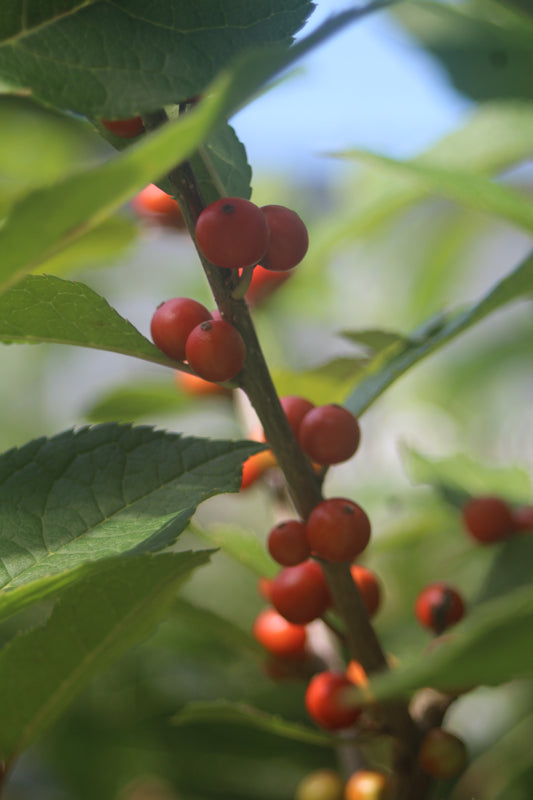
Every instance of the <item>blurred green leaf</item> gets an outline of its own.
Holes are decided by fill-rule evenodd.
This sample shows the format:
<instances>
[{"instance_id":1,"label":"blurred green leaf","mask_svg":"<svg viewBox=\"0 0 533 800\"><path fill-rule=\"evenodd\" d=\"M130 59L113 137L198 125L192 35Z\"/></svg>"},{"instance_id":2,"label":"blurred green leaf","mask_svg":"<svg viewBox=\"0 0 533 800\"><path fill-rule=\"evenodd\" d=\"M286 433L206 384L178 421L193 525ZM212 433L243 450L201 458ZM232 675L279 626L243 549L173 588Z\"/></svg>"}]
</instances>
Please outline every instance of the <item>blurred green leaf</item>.
<instances>
[{"instance_id":1,"label":"blurred green leaf","mask_svg":"<svg viewBox=\"0 0 533 800\"><path fill-rule=\"evenodd\" d=\"M95 142L86 125L73 117L62 115L40 105L29 98L0 94L0 218L4 217L14 203L30 190L51 185L73 170L77 171L95 160L96 153Z\"/></svg>"},{"instance_id":2,"label":"blurred green leaf","mask_svg":"<svg viewBox=\"0 0 533 800\"><path fill-rule=\"evenodd\" d=\"M312 368L298 372L283 370L273 370L273 379L279 395L299 395L307 398L318 405L327 403L342 402L358 377L362 374L368 361L368 356L351 358L345 357L337 358Z\"/></svg>"},{"instance_id":3,"label":"blurred green leaf","mask_svg":"<svg viewBox=\"0 0 533 800\"><path fill-rule=\"evenodd\" d=\"M206 703L198 702L189 704L173 718L176 725L187 725L193 723L229 723L248 726L262 730L277 736L320 746L339 746L339 739L333 735L322 733L299 723L291 722L280 717L243 704L235 704L224 701L213 703Z\"/></svg>"},{"instance_id":4,"label":"blurred green leaf","mask_svg":"<svg viewBox=\"0 0 533 800\"><path fill-rule=\"evenodd\" d=\"M462 3L418 2L412 0L399 6L396 11L396 17L421 44L426 49L439 60L457 89L475 100L510 97L531 99L533 95L531 83L528 78L533 69L533 20L527 14L521 13L509 3L496 0L468 0Z\"/></svg>"},{"instance_id":5,"label":"blurred green leaf","mask_svg":"<svg viewBox=\"0 0 533 800\"><path fill-rule=\"evenodd\" d=\"M114 2L68 3L70 14L49 12L40 16L41 25L23 24L17 29L11 16L0 30L0 76L22 87L30 87L34 95L52 105L86 114L111 119L128 117L143 111L154 110L199 94L215 76L236 55L248 49L274 44L288 46L313 9L311 0L270 0L266 3L220 5L219 0L204 0L199 4L192 4L187 0L169 0L162 4L148 4L143 0L114 0ZM22 4L18 2L19 12L24 20Z\"/></svg>"},{"instance_id":6,"label":"blurred green leaf","mask_svg":"<svg viewBox=\"0 0 533 800\"><path fill-rule=\"evenodd\" d=\"M87 409L84 416L91 422L95 423L110 422L119 420L124 422L136 420L143 417L166 412L177 413L191 405L192 400L179 393L171 381L161 382L137 382L121 386L108 392Z\"/></svg>"},{"instance_id":7,"label":"blurred green leaf","mask_svg":"<svg viewBox=\"0 0 533 800\"><path fill-rule=\"evenodd\" d=\"M405 696L416 690L429 686L446 691L458 687L485 685L498 685L515 679L533 676L533 649L531 645L531 632L533 624L533 585L528 585L517 589L505 595L472 608L467 616L453 628L453 635L409 665L395 669L386 675L370 681L371 691L377 701Z\"/></svg>"},{"instance_id":8,"label":"blurred green leaf","mask_svg":"<svg viewBox=\"0 0 533 800\"><path fill-rule=\"evenodd\" d=\"M231 526L216 525L208 528L199 526L195 523L191 528L193 532L212 546L221 550L260 577L272 577L278 572L279 567L268 554L264 545L254 533Z\"/></svg>"},{"instance_id":9,"label":"blurred green leaf","mask_svg":"<svg viewBox=\"0 0 533 800\"><path fill-rule=\"evenodd\" d=\"M417 160L400 161L363 150L352 150L343 154L344 158L354 159L388 168L391 172L414 177L422 184L425 190L442 196L476 210L493 214L529 232L533 232L533 204L526 193L517 191L501 183L496 183L483 176L466 170L460 171L433 165L425 159L423 163Z\"/></svg>"},{"instance_id":10,"label":"blurred green leaf","mask_svg":"<svg viewBox=\"0 0 533 800\"><path fill-rule=\"evenodd\" d=\"M206 204L213 202L221 196L237 196L249 199L252 193L251 184L252 170L247 160L246 151L232 127L228 125L223 125L214 132L205 142L191 160L194 172L201 192ZM217 185L220 191L215 191Z\"/></svg>"},{"instance_id":11,"label":"blurred green leaf","mask_svg":"<svg viewBox=\"0 0 533 800\"><path fill-rule=\"evenodd\" d=\"M40 265L38 269L38 273L61 275L75 271L109 264L114 259L124 254L125 250L134 242L137 236L138 228L133 221L124 216L114 215L93 229L88 232L51 258Z\"/></svg>"},{"instance_id":12,"label":"blurred green leaf","mask_svg":"<svg viewBox=\"0 0 533 800\"><path fill-rule=\"evenodd\" d=\"M122 317L98 294L82 283L69 281L52 276L27 276L0 297L0 340L9 343L31 343L52 342L112 351L175 368L177 363L166 356L138 331L132 324Z\"/></svg>"},{"instance_id":13,"label":"blurred green leaf","mask_svg":"<svg viewBox=\"0 0 533 800\"><path fill-rule=\"evenodd\" d=\"M394 345L380 354L367 365L356 387L344 403L357 417L399 377L424 358L495 311L509 303L533 294L533 256L529 256L512 272L496 284L481 300L462 311L429 320L407 336L409 344L404 346Z\"/></svg>"},{"instance_id":14,"label":"blurred green leaf","mask_svg":"<svg viewBox=\"0 0 533 800\"><path fill-rule=\"evenodd\" d=\"M0 585L9 588L95 560L130 551L155 551L171 545L187 525L197 505L207 498L222 492L238 491L240 485L242 460L258 449L252 442L218 442L127 425L109 424L62 433L50 439L41 438L0 456L0 526L3 534L0 544Z\"/></svg>"},{"instance_id":15,"label":"blurred green leaf","mask_svg":"<svg viewBox=\"0 0 533 800\"><path fill-rule=\"evenodd\" d=\"M402 459L412 483L430 485L455 506L459 508L472 496L487 494L495 494L507 499L511 502L526 502L531 495L531 481L525 469L515 466L509 467L489 465L483 462L476 461L465 454L458 453L450 457L438 459L430 459L408 446L403 446L401 450Z\"/></svg>"},{"instance_id":16,"label":"blurred green leaf","mask_svg":"<svg viewBox=\"0 0 533 800\"><path fill-rule=\"evenodd\" d=\"M20 634L4 646L0 654L0 700L3 711L3 722L0 734L0 754L3 759L11 759L25 748L51 724L94 675L127 648L146 635L171 602L179 585L190 571L208 562L210 554L199 552L111 559L84 567L78 574L76 582L65 589L45 625Z\"/></svg>"},{"instance_id":17,"label":"blurred green leaf","mask_svg":"<svg viewBox=\"0 0 533 800\"><path fill-rule=\"evenodd\" d=\"M519 534L495 549L494 559L476 599L479 603L503 595L520 586L532 584L531 565L533 558L533 535Z\"/></svg>"}]
</instances>

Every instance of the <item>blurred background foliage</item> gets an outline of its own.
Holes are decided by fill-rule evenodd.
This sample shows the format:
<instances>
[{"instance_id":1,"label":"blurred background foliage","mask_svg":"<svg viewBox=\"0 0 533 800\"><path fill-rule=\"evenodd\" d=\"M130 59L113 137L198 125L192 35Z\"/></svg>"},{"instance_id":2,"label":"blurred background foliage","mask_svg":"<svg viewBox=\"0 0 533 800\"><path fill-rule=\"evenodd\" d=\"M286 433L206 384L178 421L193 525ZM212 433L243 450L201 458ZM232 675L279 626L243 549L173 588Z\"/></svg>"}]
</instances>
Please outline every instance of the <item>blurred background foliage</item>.
<instances>
[{"instance_id":1,"label":"blurred background foliage","mask_svg":"<svg viewBox=\"0 0 533 800\"><path fill-rule=\"evenodd\" d=\"M292 798L299 779L313 768L335 765L334 750L227 723L176 725L169 720L188 702L225 699L242 702L305 724L302 679L275 679L248 631L263 602L257 591L257 574L222 550L188 582L171 615L152 636L99 677L46 737L22 757L5 795L11 799L171 800ZM498 493L515 503L530 503L533 468L533 315L527 299L497 312L405 375L362 416L362 445L354 460L329 471L326 494L352 496L366 508L373 522L373 542L363 560L381 576L386 599L375 623L387 649L402 663L419 660L431 639L415 623L411 609L418 590L430 580L451 579L471 604L494 591L494 582L507 586L530 580L531 546L477 548L464 536L455 499L458 493ZM273 202L295 207L310 227L310 254L294 275L253 314L280 392L305 394L315 401L344 400L354 383L354 363L363 367L382 333L404 336L428 318L477 299L528 254L531 236L514 226L426 191L405 202L391 194L392 178L379 166L343 161L343 169L305 180L286 174L254 174L252 199L260 205ZM171 371L108 353L49 345L2 346L0 445L3 450L72 426L113 418L219 438L247 438L255 423L242 397L197 397L178 392ZM526 3L473 2L400 4L393 15L448 73L456 88L472 101L472 112L482 116L491 100L488 127L463 140L458 158L474 169L503 177L520 192L531 194L531 145L523 146L530 123L533 5ZM210 305L209 292L186 234L139 221L129 207L95 233L78 242L77 250L44 270L89 284L147 336L154 306L171 296L191 296ZM471 766L456 784L440 787L434 797L456 800L530 800L532 780L533 691L530 682L521 681L495 688L480 687L460 698L449 713L449 726L465 738L472 756ZM25 169L33 179L41 168L43 184L82 165L109 158L111 150L86 123L72 124L21 99L2 98L20 106L20 130L0 130L0 177L4 212L24 190ZM194 522L207 531L223 524L264 541L269 528L285 510L279 500L275 473L239 495L213 498L201 507ZM205 539L192 530L179 538L178 549L205 547ZM378 331L369 344L354 344L343 332ZM50 160L27 160L46 139ZM507 135L505 154L496 152Z\"/></svg>"}]
</instances>

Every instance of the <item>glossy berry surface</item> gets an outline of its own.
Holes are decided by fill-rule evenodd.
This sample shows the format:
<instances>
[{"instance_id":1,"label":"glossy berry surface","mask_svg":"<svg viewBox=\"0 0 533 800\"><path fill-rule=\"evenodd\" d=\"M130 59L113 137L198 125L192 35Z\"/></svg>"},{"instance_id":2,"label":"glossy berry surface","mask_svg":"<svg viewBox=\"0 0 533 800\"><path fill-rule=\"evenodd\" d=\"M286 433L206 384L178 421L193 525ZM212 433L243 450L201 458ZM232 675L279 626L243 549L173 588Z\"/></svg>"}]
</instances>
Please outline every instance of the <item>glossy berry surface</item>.
<instances>
[{"instance_id":1,"label":"glossy berry surface","mask_svg":"<svg viewBox=\"0 0 533 800\"><path fill-rule=\"evenodd\" d=\"M353 564L350 568L351 575L356 584L368 614L371 618L376 613L379 608L381 601L381 585L375 573L371 570L361 565Z\"/></svg>"},{"instance_id":2,"label":"glossy berry surface","mask_svg":"<svg viewBox=\"0 0 533 800\"><path fill-rule=\"evenodd\" d=\"M391 796L389 782L384 774L379 772L368 770L358 770L351 775L346 782L344 800L388 800Z\"/></svg>"},{"instance_id":3,"label":"glossy berry surface","mask_svg":"<svg viewBox=\"0 0 533 800\"><path fill-rule=\"evenodd\" d=\"M250 284L244 298L251 307L259 307L271 297L280 287L284 283L289 279L292 273L289 271L283 272L279 272L268 270L257 264L254 269Z\"/></svg>"},{"instance_id":4,"label":"glossy berry surface","mask_svg":"<svg viewBox=\"0 0 533 800\"><path fill-rule=\"evenodd\" d=\"M353 688L353 684L343 672L325 671L315 675L310 681L305 694L305 703L308 714L318 725L330 730L338 730L351 726L359 718L361 711L360 707L352 705L345 697L346 690Z\"/></svg>"},{"instance_id":5,"label":"glossy berry surface","mask_svg":"<svg viewBox=\"0 0 533 800\"><path fill-rule=\"evenodd\" d=\"M465 528L472 537L481 544L489 544L507 539L516 532L512 509L503 499L495 496L481 496L470 499L464 506L462 510L462 517Z\"/></svg>"},{"instance_id":6,"label":"glossy berry surface","mask_svg":"<svg viewBox=\"0 0 533 800\"><path fill-rule=\"evenodd\" d=\"M311 559L295 566L285 568L272 580L270 595L271 602L278 612L286 619L295 624L305 625L322 616L330 604L331 600L329 590L322 570L319 564Z\"/></svg>"},{"instance_id":7,"label":"glossy berry surface","mask_svg":"<svg viewBox=\"0 0 533 800\"><path fill-rule=\"evenodd\" d=\"M170 227L174 227L180 229L184 229L185 225L181 211L178 204L174 198L162 190L154 184L150 184L135 196L131 202L132 208L140 217L156 221L160 224Z\"/></svg>"},{"instance_id":8,"label":"glossy berry surface","mask_svg":"<svg viewBox=\"0 0 533 800\"><path fill-rule=\"evenodd\" d=\"M239 332L229 323L223 320L208 320L195 327L188 336L185 349L186 358L193 370L201 377L208 381L223 382L231 379L237 375L244 365L246 353L244 342Z\"/></svg>"},{"instance_id":9,"label":"glossy berry surface","mask_svg":"<svg viewBox=\"0 0 533 800\"><path fill-rule=\"evenodd\" d=\"M273 609L269 608L260 612L254 622L252 629L253 636L268 652L280 658L303 658L305 655L307 636L306 630L304 626L292 624Z\"/></svg>"},{"instance_id":10,"label":"glossy berry surface","mask_svg":"<svg viewBox=\"0 0 533 800\"><path fill-rule=\"evenodd\" d=\"M329 465L344 462L353 456L359 446L360 438L360 430L358 422L354 415L342 406L332 404L319 406L309 411L302 420L299 428L298 439L301 448L314 462L324 465Z\"/></svg>"},{"instance_id":11,"label":"glossy berry surface","mask_svg":"<svg viewBox=\"0 0 533 800\"><path fill-rule=\"evenodd\" d=\"M314 404L305 398L297 395L288 395L280 398L280 402L294 436L298 438L300 426L302 421L309 411L315 408Z\"/></svg>"},{"instance_id":12,"label":"glossy berry surface","mask_svg":"<svg viewBox=\"0 0 533 800\"><path fill-rule=\"evenodd\" d=\"M306 522L306 536L312 552L321 558L334 562L351 561L365 549L369 541L371 532L370 522L364 510L357 504L349 499L341 498L331 498L321 502L313 509Z\"/></svg>"},{"instance_id":13,"label":"glossy berry surface","mask_svg":"<svg viewBox=\"0 0 533 800\"><path fill-rule=\"evenodd\" d=\"M344 783L340 775L336 771L329 769L320 769L310 773L303 778L298 785L294 796L294 800L343 800Z\"/></svg>"},{"instance_id":14,"label":"glossy berry surface","mask_svg":"<svg viewBox=\"0 0 533 800\"><path fill-rule=\"evenodd\" d=\"M267 545L271 556L278 563L284 566L294 566L301 563L310 557L310 550L306 535L305 524L299 520L287 520L279 523L270 530L267 540Z\"/></svg>"},{"instance_id":15,"label":"glossy berry surface","mask_svg":"<svg viewBox=\"0 0 533 800\"><path fill-rule=\"evenodd\" d=\"M436 582L426 586L418 595L415 602L415 616L422 625L439 634L457 622L464 616L465 610L463 599L457 591L444 582Z\"/></svg>"},{"instance_id":16,"label":"glossy berry surface","mask_svg":"<svg viewBox=\"0 0 533 800\"><path fill-rule=\"evenodd\" d=\"M455 735L441 728L433 728L427 732L421 744L418 757L420 765L425 772L434 778L446 780L457 776L466 766L468 759L467 749L463 741Z\"/></svg>"},{"instance_id":17,"label":"glossy berry surface","mask_svg":"<svg viewBox=\"0 0 533 800\"><path fill-rule=\"evenodd\" d=\"M267 248L261 260L261 266L267 269L277 271L285 271L293 268L302 261L307 251L309 243L307 228L297 213L283 206L277 205L268 205L261 208L267 222L270 234Z\"/></svg>"},{"instance_id":18,"label":"glossy berry surface","mask_svg":"<svg viewBox=\"0 0 533 800\"><path fill-rule=\"evenodd\" d=\"M171 299L159 305L152 317L151 324L151 334L154 344L163 352L171 358L182 361L185 357L186 342L189 335L194 328L204 321L211 319L211 314L203 305L192 299L179 297Z\"/></svg>"},{"instance_id":19,"label":"glossy berry surface","mask_svg":"<svg viewBox=\"0 0 533 800\"><path fill-rule=\"evenodd\" d=\"M226 197L213 202L202 211L198 218L195 229L196 242L201 253L212 263L220 267L235 269L248 267L257 264L265 252L269 239L269 229L265 218L259 207L247 200L236 197Z\"/></svg>"},{"instance_id":20,"label":"glossy berry surface","mask_svg":"<svg viewBox=\"0 0 533 800\"><path fill-rule=\"evenodd\" d=\"M101 124L114 135L121 138L134 138L144 131L144 125L140 116L135 116L135 117L124 119L109 120L101 119Z\"/></svg>"}]
</instances>

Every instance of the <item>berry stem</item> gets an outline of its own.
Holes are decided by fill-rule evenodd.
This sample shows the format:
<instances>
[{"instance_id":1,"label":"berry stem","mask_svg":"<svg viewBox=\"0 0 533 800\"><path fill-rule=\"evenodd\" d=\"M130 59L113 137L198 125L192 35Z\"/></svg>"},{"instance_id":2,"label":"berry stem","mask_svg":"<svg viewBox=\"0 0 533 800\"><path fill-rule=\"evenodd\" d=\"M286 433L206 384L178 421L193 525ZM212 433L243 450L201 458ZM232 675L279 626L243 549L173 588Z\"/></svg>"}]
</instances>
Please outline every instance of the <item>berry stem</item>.
<instances>
[{"instance_id":1,"label":"berry stem","mask_svg":"<svg viewBox=\"0 0 533 800\"><path fill-rule=\"evenodd\" d=\"M304 455L295 438L283 410L262 351L246 302L233 294L239 278L235 271L214 266L199 252L199 257L218 307L224 319L236 327L245 341L247 353L244 367L235 380L247 395L261 422L267 440L285 477L292 500L299 515L305 520L322 499L321 480L313 470L310 460ZM338 612L344 621L348 646L353 658L357 659L369 674L388 669L387 661L350 572L348 564L321 562ZM419 735L405 704L390 703L380 709L386 726L395 737L397 744L396 762L397 784L396 800L423 800L426 794L412 793L412 776ZM175 167L167 176L193 241L196 222L205 205L189 161ZM143 116L146 131L156 128L168 120L164 110Z\"/></svg>"}]
</instances>

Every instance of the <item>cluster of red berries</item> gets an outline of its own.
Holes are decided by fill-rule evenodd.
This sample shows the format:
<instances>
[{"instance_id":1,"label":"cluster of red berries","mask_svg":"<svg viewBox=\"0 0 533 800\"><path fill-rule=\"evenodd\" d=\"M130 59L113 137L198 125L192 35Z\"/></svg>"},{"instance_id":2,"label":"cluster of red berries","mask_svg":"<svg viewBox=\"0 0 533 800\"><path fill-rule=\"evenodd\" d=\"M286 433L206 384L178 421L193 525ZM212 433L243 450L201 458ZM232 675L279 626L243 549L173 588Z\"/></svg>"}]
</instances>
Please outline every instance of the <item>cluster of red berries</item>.
<instances>
[{"instance_id":1,"label":"cluster of red berries","mask_svg":"<svg viewBox=\"0 0 533 800\"><path fill-rule=\"evenodd\" d=\"M211 313L201 303L189 298L173 298L161 304L154 313L151 322L151 335L156 346L172 359L179 361L186 360L195 373L204 380L217 383L230 380L238 374L244 365L246 350L244 342L240 334L234 326L222 319L218 312Z\"/></svg>"}]
</instances>

